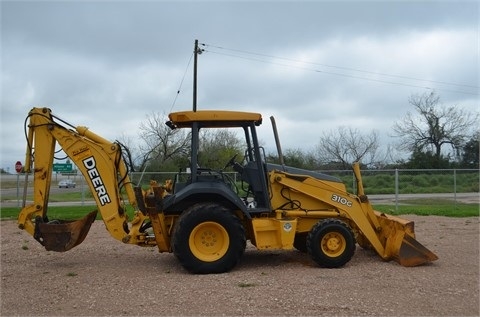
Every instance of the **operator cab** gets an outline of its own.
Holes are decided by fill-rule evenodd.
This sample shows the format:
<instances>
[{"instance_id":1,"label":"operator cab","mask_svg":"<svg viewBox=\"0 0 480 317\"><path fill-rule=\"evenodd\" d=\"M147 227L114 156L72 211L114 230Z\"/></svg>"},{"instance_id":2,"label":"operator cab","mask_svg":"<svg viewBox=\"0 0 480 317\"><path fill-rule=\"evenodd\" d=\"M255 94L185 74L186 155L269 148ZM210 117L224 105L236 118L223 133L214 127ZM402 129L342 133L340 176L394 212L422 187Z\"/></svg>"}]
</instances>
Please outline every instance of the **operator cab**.
<instances>
[{"instance_id":1,"label":"operator cab","mask_svg":"<svg viewBox=\"0 0 480 317\"><path fill-rule=\"evenodd\" d=\"M166 123L171 129L186 128L191 128L191 143L190 170L187 179L179 181L181 177L177 177L172 198L177 201L183 196L190 203L195 203L202 199L201 197L217 195L216 200L228 205L236 203L227 201L239 199L245 207L241 208L249 213L262 213L271 211L267 185L267 172L265 162L265 154L263 148L259 147L256 129L262 122L262 116L258 113L231 111L214 111L202 110L200 111L187 111L171 113L169 117L170 121ZM234 155L226 164L224 169L230 166L239 174L242 183L241 188L245 194L240 197L236 182L223 171L216 171L200 165L198 160L200 145L200 129L221 129L238 128L243 130L245 143L244 164L236 162L238 155Z\"/></svg>"}]
</instances>

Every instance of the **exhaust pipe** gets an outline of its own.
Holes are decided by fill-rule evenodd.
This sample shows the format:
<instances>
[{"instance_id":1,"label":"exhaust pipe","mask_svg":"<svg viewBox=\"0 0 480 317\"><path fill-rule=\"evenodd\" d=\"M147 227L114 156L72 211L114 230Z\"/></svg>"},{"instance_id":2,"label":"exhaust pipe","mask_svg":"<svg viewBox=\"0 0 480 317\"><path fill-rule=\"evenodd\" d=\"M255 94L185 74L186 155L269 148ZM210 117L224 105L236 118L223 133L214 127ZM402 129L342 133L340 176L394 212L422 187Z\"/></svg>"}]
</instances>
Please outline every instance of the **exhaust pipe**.
<instances>
[{"instance_id":1,"label":"exhaust pipe","mask_svg":"<svg viewBox=\"0 0 480 317\"><path fill-rule=\"evenodd\" d=\"M276 125L275 119L272 115L270 118L272 125L273 132L278 154L279 160L282 167L284 171L286 171L285 166L284 159L282 151L278 133Z\"/></svg>"}]
</instances>

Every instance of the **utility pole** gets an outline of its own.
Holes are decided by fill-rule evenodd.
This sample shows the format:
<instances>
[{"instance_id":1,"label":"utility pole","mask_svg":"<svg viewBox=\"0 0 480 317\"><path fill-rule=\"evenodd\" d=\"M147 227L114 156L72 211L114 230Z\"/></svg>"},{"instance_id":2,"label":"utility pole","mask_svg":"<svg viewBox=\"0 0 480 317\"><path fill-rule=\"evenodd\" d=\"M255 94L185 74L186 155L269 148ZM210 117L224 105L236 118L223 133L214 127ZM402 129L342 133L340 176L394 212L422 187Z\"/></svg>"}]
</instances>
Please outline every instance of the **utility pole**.
<instances>
[{"instance_id":1,"label":"utility pole","mask_svg":"<svg viewBox=\"0 0 480 317\"><path fill-rule=\"evenodd\" d=\"M194 51L194 62L193 81L193 111L196 112L197 108L197 58L199 54L201 54L202 51L199 49L198 45L198 41L196 38L195 42Z\"/></svg>"}]
</instances>

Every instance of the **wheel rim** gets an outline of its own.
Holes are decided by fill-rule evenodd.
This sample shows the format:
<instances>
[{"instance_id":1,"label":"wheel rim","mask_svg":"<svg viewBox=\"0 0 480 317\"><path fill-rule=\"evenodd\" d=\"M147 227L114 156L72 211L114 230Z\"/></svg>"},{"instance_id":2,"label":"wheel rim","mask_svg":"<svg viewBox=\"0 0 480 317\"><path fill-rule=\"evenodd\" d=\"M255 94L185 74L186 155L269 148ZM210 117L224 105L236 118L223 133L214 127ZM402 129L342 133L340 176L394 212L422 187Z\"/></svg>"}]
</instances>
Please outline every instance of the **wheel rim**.
<instances>
[{"instance_id":1,"label":"wheel rim","mask_svg":"<svg viewBox=\"0 0 480 317\"><path fill-rule=\"evenodd\" d=\"M331 257L337 257L343 254L346 248L346 241L343 235L337 232L329 232L322 238L321 243L321 248L324 254L325 254Z\"/></svg>"},{"instance_id":2,"label":"wheel rim","mask_svg":"<svg viewBox=\"0 0 480 317\"><path fill-rule=\"evenodd\" d=\"M189 237L189 246L191 251L195 257L202 261L211 262L221 259L227 252L229 245L229 237L227 232L223 226L215 222L204 222L197 225L192 231Z\"/></svg>"}]
</instances>

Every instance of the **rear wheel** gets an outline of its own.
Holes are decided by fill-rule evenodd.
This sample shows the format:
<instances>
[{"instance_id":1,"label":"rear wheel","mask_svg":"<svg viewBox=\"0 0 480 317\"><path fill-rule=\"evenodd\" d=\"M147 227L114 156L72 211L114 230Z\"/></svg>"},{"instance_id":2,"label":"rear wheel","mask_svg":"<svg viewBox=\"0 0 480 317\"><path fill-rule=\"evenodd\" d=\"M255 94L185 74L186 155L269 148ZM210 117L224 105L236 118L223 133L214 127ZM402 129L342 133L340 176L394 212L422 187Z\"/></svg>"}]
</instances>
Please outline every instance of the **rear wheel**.
<instances>
[{"instance_id":1,"label":"rear wheel","mask_svg":"<svg viewBox=\"0 0 480 317\"><path fill-rule=\"evenodd\" d=\"M209 203L201 203L193 206L182 214L177 223L173 236L173 242L172 247L174 253L184 268L193 273L201 274L216 273L222 273L230 270L238 263L244 252L246 245L246 240L243 226L239 219L225 208L217 204Z\"/></svg>"},{"instance_id":2,"label":"rear wheel","mask_svg":"<svg viewBox=\"0 0 480 317\"><path fill-rule=\"evenodd\" d=\"M312 259L321 267L332 268L341 267L351 260L355 251L355 239L352 231L346 223L337 219L326 219L316 224L309 233L307 239L307 250Z\"/></svg>"}]
</instances>

